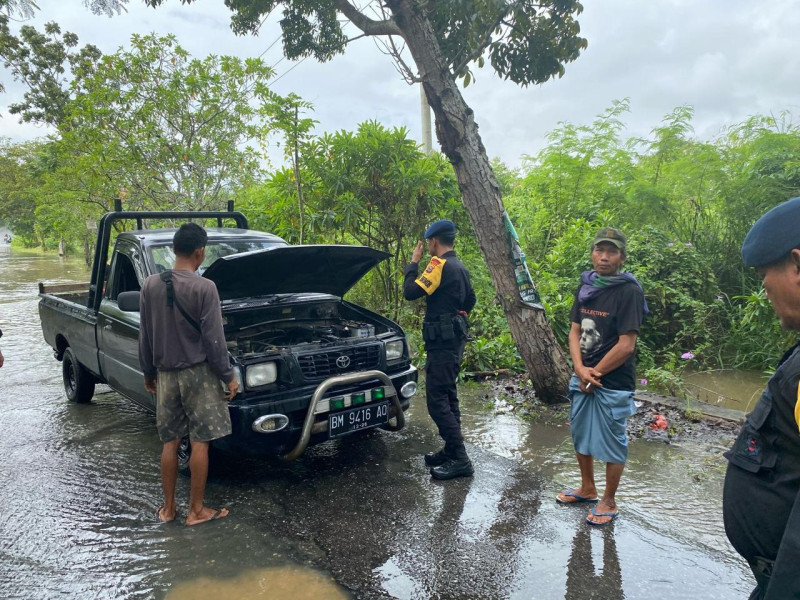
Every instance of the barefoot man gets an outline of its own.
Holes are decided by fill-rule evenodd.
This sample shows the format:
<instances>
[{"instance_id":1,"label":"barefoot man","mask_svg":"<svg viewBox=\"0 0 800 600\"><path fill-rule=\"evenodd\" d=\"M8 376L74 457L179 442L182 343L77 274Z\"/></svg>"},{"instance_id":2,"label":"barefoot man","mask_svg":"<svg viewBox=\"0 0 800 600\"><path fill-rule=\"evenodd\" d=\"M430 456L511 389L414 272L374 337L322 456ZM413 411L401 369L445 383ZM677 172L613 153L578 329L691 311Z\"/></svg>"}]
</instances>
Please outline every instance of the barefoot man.
<instances>
[{"instance_id":1,"label":"barefoot man","mask_svg":"<svg viewBox=\"0 0 800 600\"><path fill-rule=\"evenodd\" d=\"M592 244L591 257L594 270L582 273L580 286L576 292L570 316L572 322L569 337L570 354L574 365L574 373L568 386L571 403L570 420L574 446L581 475L581 486L577 489L568 489L557 495L557 502L561 504L596 504L587 516L587 523L594 526L607 526L620 514L614 498L627 458L626 420L636 411L633 399L635 387L635 345L643 317L648 312L641 287L632 274L620 271L626 258L626 236L615 228L600 228ZM603 496L599 500L594 478L594 458L606 462L606 486Z\"/></svg>"},{"instance_id":2,"label":"barefoot man","mask_svg":"<svg viewBox=\"0 0 800 600\"><path fill-rule=\"evenodd\" d=\"M231 434L231 422L227 404L237 393L239 387L230 364L224 335L220 300L214 283L195 274L205 258L206 231L198 225L189 223L180 226L173 239L175 261L173 271L148 277L142 287L139 347L140 364L145 376L145 389L157 396L157 428L163 445L161 463L164 504L158 511L158 518L164 523L176 518L175 494L178 472L177 452L181 439L188 435L191 443L190 469L191 473L190 506L185 525L194 525L227 516L227 508L215 509L204 506L204 494L207 477L209 441ZM227 384L227 394L223 394L219 380Z\"/></svg>"}]
</instances>

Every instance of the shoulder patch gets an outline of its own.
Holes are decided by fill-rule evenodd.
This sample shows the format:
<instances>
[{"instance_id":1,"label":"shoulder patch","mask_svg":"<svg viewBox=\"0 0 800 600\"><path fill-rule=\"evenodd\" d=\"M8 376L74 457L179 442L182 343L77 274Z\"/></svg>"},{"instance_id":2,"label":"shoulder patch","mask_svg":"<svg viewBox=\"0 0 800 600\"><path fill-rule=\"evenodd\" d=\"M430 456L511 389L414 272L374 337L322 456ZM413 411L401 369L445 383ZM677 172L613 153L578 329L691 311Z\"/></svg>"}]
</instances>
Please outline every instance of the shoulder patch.
<instances>
[{"instance_id":1,"label":"shoulder patch","mask_svg":"<svg viewBox=\"0 0 800 600\"><path fill-rule=\"evenodd\" d=\"M794 415L797 426L798 424L798 429L800 432L800 383L799 381L798 386L796 402L794 410Z\"/></svg>"},{"instance_id":2,"label":"shoulder patch","mask_svg":"<svg viewBox=\"0 0 800 600\"><path fill-rule=\"evenodd\" d=\"M428 265L423 272L415 281L429 296L438 288L441 283L442 271L447 259L436 257L432 257Z\"/></svg>"}]
</instances>

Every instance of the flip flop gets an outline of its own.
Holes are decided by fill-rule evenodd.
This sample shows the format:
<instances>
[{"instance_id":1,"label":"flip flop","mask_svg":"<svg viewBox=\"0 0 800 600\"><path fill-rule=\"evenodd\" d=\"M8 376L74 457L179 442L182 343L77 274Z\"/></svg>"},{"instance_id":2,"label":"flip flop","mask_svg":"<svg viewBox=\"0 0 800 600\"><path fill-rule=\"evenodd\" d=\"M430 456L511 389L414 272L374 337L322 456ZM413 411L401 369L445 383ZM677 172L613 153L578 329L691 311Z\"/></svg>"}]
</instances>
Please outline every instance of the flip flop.
<instances>
[{"instance_id":1,"label":"flip flop","mask_svg":"<svg viewBox=\"0 0 800 600\"><path fill-rule=\"evenodd\" d=\"M613 512L596 512L596 506L591 508L591 514L596 517L610 517L612 518L608 521L600 523L590 520L587 515L586 522L590 525L596 527L603 527L607 526L611 524L617 519L619 515L619 511Z\"/></svg>"},{"instance_id":2,"label":"flip flop","mask_svg":"<svg viewBox=\"0 0 800 600\"><path fill-rule=\"evenodd\" d=\"M194 526L206 523L223 518L227 517L231 513L227 512L222 516L222 511L227 509L223 507L219 509L215 509L213 515L209 519L195 523L191 524L186 523L186 526Z\"/></svg>"},{"instance_id":3,"label":"flip flop","mask_svg":"<svg viewBox=\"0 0 800 600\"><path fill-rule=\"evenodd\" d=\"M156 521L162 524L166 524L171 522L174 521L177 516L177 510L176 512L172 519L165 521L161 519L161 511L165 508L164 504L157 509L156 514Z\"/></svg>"},{"instance_id":4,"label":"flip flop","mask_svg":"<svg viewBox=\"0 0 800 600\"><path fill-rule=\"evenodd\" d=\"M579 495L572 488L562 492L562 496L575 498L575 500L567 501L562 500L556 495L556 501L558 504L565 505L577 504L586 503L596 503L600 500L597 498L587 498Z\"/></svg>"}]
</instances>

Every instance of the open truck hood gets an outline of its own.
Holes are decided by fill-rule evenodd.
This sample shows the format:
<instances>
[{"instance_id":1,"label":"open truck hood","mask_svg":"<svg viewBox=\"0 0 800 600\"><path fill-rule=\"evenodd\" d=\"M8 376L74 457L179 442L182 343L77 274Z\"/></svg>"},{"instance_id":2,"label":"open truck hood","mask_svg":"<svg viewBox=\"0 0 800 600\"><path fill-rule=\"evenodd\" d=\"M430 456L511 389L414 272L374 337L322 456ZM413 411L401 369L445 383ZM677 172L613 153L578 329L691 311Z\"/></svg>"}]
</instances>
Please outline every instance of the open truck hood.
<instances>
[{"instance_id":1,"label":"open truck hood","mask_svg":"<svg viewBox=\"0 0 800 600\"><path fill-rule=\"evenodd\" d=\"M299 293L324 293L341 297L375 266L390 256L385 252L362 246L328 245L309 245L305 246L285 246L229 255L218 259L204 271L203 276L216 284L221 300L227 300L276 294Z\"/></svg>"}]
</instances>

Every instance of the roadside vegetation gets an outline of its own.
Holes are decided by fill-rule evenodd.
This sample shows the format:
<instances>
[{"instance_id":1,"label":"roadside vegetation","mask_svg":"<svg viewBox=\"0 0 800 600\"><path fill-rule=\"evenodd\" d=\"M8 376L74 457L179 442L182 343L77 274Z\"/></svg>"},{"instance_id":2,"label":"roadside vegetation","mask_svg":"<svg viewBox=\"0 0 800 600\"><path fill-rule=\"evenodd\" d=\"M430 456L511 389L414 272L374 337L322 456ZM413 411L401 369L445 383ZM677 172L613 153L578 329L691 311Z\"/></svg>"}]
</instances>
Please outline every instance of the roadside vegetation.
<instances>
[{"instance_id":1,"label":"roadside vegetation","mask_svg":"<svg viewBox=\"0 0 800 600\"><path fill-rule=\"evenodd\" d=\"M0 30L0 56L11 65L51 65L39 73L22 73L32 90L14 110L24 119L54 126L54 134L31 143L0 142L0 221L13 231L15 245L92 257L95 221L123 194L126 209L223 209L229 199L250 218L251 227L276 233L292 243L359 243L386 251L391 256L352 291L352 299L401 322L417 347L423 305L404 303L400 294L400 272L427 223L437 218L453 218L460 230L456 246L471 271L478 298L466 358L466 373L525 370L464 207L452 166L441 154L425 155L406 130L364 121L356 131L314 132L313 107L296 96L280 97L269 90L270 69L259 61L222 57L191 58L171 37L137 36L115 55L103 56L89 47L77 51L77 39L53 25L43 35L31 30L17 39ZM768 208L800 193L800 129L789 114L754 116L705 141L694 137L691 106L676 107L642 139L624 136L628 102L620 99L589 124L560 123L549 135L546 148L525 158L517 170L495 161L493 168L557 340L566 349L568 314L580 272L589 267L589 244L598 226L620 226L630 237L627 267L642 283L651 312L641 333L638 354L641 385L680 395L683 369L732 368L770 369L792 340L778 325L754 271L743 268L738 251L749 226ZM283 150L285 165L269 164L266 150L277 145Z\"/></svg>"}]
</instances>

